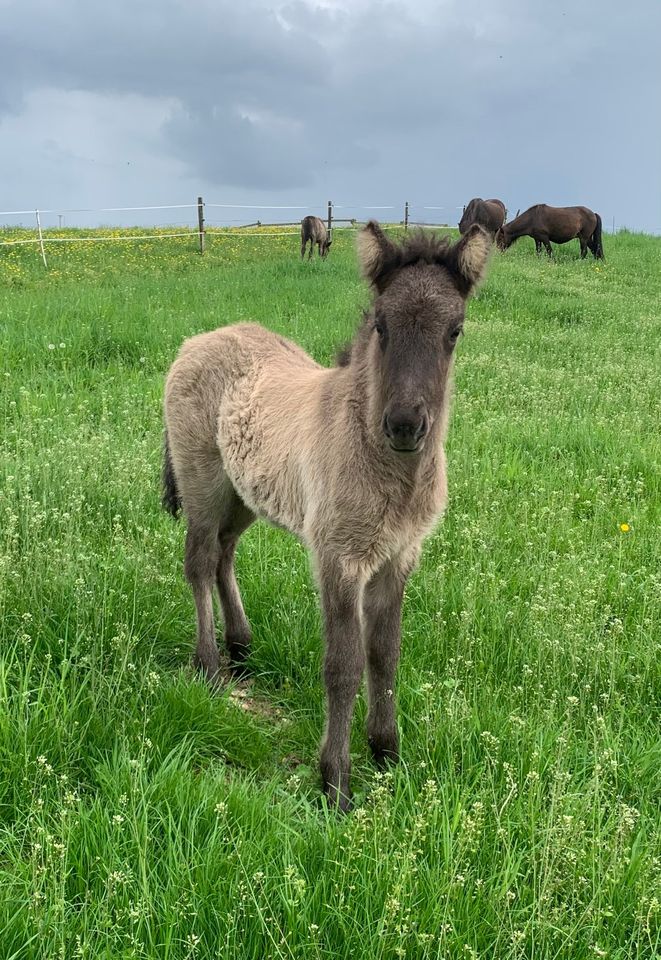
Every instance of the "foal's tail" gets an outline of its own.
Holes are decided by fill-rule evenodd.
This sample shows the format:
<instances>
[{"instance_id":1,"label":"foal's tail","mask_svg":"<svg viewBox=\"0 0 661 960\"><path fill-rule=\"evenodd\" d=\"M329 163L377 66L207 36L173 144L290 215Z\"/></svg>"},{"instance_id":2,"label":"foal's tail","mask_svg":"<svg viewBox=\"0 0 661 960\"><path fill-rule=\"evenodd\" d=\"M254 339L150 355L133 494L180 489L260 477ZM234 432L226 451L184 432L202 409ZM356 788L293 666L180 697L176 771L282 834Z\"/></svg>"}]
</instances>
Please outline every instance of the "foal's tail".
<instances>
[{"instance_id":1,"label":"foal's tail","mask_svg":"<svg viewBox=\"0 0 661 960\"><path fill-rule=\"evenodd\" d=\"M602 220L599 214L596 212L596 226L591 238L592 243L591 247L594 257L600 259L604 259L604 254L602 242Z\"/></svg>"},{"instance_id":2,"label":"foal's tail","mask_svg":"<svg viewBox=\"0 0 661 960\"><path fill-rule=\"evenodd\" d=\"M182 507L182 502L177 487L169 443L167 430L164 431L164 455L162 473L162 506L167 511L176 519Z\"/></svg>"}]
</instances>

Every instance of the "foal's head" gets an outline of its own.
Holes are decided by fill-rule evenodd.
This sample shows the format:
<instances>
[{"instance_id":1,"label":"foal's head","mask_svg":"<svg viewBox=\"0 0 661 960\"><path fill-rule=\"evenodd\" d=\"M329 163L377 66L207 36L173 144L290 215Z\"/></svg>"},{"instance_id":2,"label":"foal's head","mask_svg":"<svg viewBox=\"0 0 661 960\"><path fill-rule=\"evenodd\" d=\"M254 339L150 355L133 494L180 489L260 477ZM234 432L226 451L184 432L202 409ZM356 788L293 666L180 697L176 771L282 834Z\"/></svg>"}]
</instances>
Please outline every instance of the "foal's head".
<instances>
[{"instance_id":1,"label":"foal's head","mask_svg":"<svg viewBox=\"0 0 661 960\"><path fill-rule=\"evenodd\" d=\"M419 453L435 423L441 422L454 349L463 328L466 302L475 286L483 276L492 245L488 232L475 223L456 244L432 234L415 233L398 246L387 238L378 223L370 221L359 235L359 254L364 274L373 287L375 298L361 337L361 350L367 361L371 391L369 400L371 423L391 449L402 455Z\"/></svg>"}]
</instances>

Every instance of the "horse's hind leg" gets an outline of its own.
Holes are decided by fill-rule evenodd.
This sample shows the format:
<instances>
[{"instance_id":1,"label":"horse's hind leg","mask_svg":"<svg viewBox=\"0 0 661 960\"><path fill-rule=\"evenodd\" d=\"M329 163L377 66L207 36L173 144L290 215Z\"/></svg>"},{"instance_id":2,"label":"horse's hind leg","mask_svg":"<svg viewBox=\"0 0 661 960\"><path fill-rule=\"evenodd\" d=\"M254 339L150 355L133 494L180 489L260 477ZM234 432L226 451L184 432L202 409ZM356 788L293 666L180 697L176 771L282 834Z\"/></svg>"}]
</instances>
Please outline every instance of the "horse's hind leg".
<instances>
[{"instance_id":1,"label":"horse's hind leg","mask_svg":"<svg viewBox=\"0 0 661 960\"><path fill-rule=\"evenodd\" d=\"M544 240L546 241L543 241L546 252L551 259L553 255L551 244L548 240Z\"/></svg>"},{"instance_id":2,"label":"horse's hind leg","mask_svg":"<svg viewBox=\"0 0 661 960\"><path fill-rule=\"evenodd\" d=\"M217 517L212 514L189 516L186 540L184 570L195 600L197 619L197 642L195 654L195 664L205 675L208 680L213 681L216 677L219 665L219 653L215 636L212 592L220 551L218 536Z\"/></svg>"},{"instance_id":3,"label":"horse's hind leg","mask_svg":"<svg viewBox=\"0 0 661 960\"><path fill-rule=\"evenodd\" d=\"M185 550L184 572L193 592L197 618L197 642L194 660L196 665L211 682L216 678L220 659L215 633L213 605L213 588L218 579L220 570L223 574L222 581L226 588L231 624L238 630L242 621L236 612L238 594L232 572L233 549L240 533L250 521L230 482L216 457L200 454L181 461L179 475L181 492L188 523Z\"/></svg>"},{"instance_id":4,"label":"horse's hind leg","mask_svg":"<svg viewBox=\"0 0 661 960\"><path fill-rule=\"evenodd\" d=\"M580 244L580 258L584 260L587 255L588 245L586 241L583 237L579 235L578 239Z\"/></svg>"},{"instance_id":5,"label":"horse's hind leg","mask_svg":"<svg viewBox=\"0 0 661 960\"><path fill-rule=\"evenodd\" d=\"M241 534L255 519L254 515L235 494L231 512L221 522L218 532L218 539L220 551L216 572L216 582L224 618L225 642L229 654L231 669L239 676L244 674L244 663L249 653L251 638L251 630L244 611L234 571L234 559L236 547Z\"/></svg>"},{"instance_id":6,"label":"horse's hind leg","mask_svg":"<svg viewBox=\"0 0 661 960\"><path fill-rule=\"evenodd\" d=\"M535 239L536 254L541 256L542 248L542 242L539 240Z\"/></svg>"}]
</instances>

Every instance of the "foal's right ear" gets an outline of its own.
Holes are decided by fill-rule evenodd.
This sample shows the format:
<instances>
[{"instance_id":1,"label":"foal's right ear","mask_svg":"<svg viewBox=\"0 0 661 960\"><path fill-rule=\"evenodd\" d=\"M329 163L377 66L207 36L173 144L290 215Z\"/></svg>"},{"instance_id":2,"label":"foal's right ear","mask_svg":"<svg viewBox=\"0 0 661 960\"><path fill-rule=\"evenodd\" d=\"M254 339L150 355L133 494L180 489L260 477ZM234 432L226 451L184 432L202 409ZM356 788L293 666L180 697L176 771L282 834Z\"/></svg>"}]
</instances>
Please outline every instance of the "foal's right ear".
<instances>
[{"instance_id":1,"label":"foal's right ear","mask_svg":"<svg viewBox=\"0 0 661 960\"><path fill-rule=\"evenodd\" d=\"M387 284L387 277L396 266L398 262L398 247L389 240L377 221L371 219L359 233L357 239L359 259L364 277L381 292Z\"/></svg>"},{"instance_id":2,"label":"foal's right ear","mask_svg":"<svg viewBox=\"0 0 661 960\"><path fill-rule=\"evenodd\" d=\"M455 244L451 251L456 279L459 287L464 296L468 296L479 282L484 278L488 261L494 245L489 234L479 224L473 224L459 242Z\"/></svg>"}]
</instances>

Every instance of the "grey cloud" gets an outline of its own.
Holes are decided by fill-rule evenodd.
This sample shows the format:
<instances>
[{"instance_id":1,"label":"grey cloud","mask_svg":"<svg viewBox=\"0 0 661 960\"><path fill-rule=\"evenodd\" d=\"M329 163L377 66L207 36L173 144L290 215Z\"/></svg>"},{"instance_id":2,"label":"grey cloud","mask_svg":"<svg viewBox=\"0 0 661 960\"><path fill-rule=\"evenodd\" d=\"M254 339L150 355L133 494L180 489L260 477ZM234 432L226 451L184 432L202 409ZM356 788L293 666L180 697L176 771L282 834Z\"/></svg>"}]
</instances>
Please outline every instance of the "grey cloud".
<instances>
[{"instance_id":1,"label":"grey cloud","mask_svg":"<svg viewBox=\"0 0 661 960\"><path fill-rule=\"evenodd\" d=\"M586 203L638 226L661 230L661 205L657 183L661 152L659 125L651 122L658 101L659 71L656 49L661 9L655 0L628 7L615 0L586 0L579 4L531 4L525 0L449 0L443 3L368 0L325 8L302 2L277 5L251 0L247 3L119 0L104 7L79 0L37 0L28 5L10 0L4 12L3 73L0 107L20 115L28 96L45 87L112 97L137 96L171 104L156 137L151 131L140 147L180 164L187 177L231 196L279 194L283 198L314 195L445 203L449 209L474 194L501 194L511 208L537 202Z\"/></svg>"}]
</instances>

